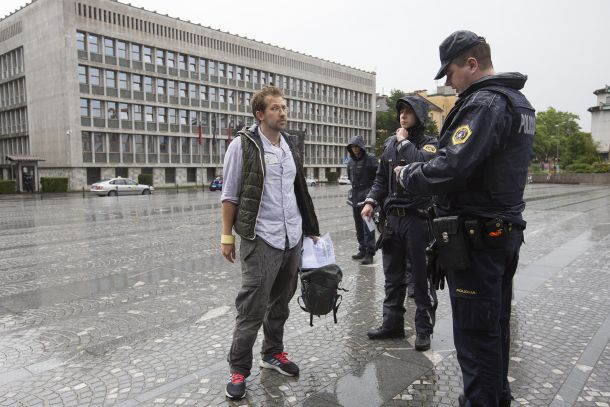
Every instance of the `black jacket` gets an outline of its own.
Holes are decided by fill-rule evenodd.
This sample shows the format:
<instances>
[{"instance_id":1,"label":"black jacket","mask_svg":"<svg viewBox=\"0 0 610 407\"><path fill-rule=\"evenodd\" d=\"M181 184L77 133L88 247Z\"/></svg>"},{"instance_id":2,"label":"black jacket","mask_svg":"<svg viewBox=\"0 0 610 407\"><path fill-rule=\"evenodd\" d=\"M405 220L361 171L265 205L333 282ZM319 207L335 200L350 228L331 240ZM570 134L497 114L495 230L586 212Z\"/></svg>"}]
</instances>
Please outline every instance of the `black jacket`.
<instances>
[{"instance_id":1,"label":"black jacket","mask_svg":"<svg viewBox=\"0 0 610 407\"><path fill-rule=\"evenodd\" d=\"M424 123L427 118L428 110L427 102L419 96L408 96L400 99L397 104L396 108L399 115L402 104L407 104L412 107L419 121L417 125L409 129L409 139L399 143L394 135L389 137L385 144L385 149L381 157L373 186L365 200L376 206L383 203L383 209L387 210L394 207L402 207L416 209L425 209L431 206L431 194L421 194L406 190L397 182L394 173L394 168L399 165L403 166L410 163L423 162L430 160L437 152L438 139L424 135Z\"/></svg>"},{"instance_id":2,"label":"black jacket","mask_svg":"<svg viewBox=\"0 0 610 407\"><path fill-rule=\"evenodd\" d=\"M458 214L475 217L492 218L497 217L526 226L521 216L525 206L523 198L535 129L535 110L520 91L528 78L520 73L506 73L486 77L474 83L460 95L456 104L449 114L441 132L438 156L428 162L409 165L401 173L400 182L411 192L435 195L436 210L440 216Z\"/></svg>"},{"instance_id":3,"label":"black jacket","mask_svg":"<svg viewBox=\"0 0 610 407\"><path fill-rule=\"evenodd\" d=\"M357 207L358 203L362 203L366 197L373 183L379 162L375 156L367 152L363 137L359 135L355 135L346 147L350 158L347 167L348 177L353 188L348 192L348 204ZM351 149L352 145L356 145L362 149L362 153L359 158L354 155Z\"/></svg>"}]
</instances>

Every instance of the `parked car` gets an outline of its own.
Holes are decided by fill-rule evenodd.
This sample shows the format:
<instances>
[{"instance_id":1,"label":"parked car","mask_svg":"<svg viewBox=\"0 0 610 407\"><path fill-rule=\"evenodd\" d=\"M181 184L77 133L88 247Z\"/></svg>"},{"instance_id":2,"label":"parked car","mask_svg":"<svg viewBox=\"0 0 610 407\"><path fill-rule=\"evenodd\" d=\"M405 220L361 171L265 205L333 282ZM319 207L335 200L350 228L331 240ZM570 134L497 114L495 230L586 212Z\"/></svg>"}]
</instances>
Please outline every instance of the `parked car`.
<instances>
[{"instance_id":1,"label":"parked car","mask_svg":"<svg viewBox=\"0 0 610 407\"><path fill-rule=\"evenodd\" d=\"M351 183L347 175L343 175L339 177L338 182L341 185L349 185Z\"/></svg>"},{"instance_id":2,"label":"parked car","mask_svg":"<svg viewBox=\"0 0 610 407\"><path fill-rule=\"evenodd\" d=\"M308 186L313 186L317 185L317 180L311 177L306 177L305 179L307 187Z\"/></svg>"},{"instance_id":3,"label":"parked car","mask_svg":"<svg viewBox=\"0 0 610 407\"><path fill-rule=\"evenodd\" d=\"M117 178L105 179L92 184L90 191L100 196L134 195L139 194L145 195L150 194L154 191L154 187L149 185L141 184L131 179L118 177Z\"/></svg>"},{"instance_id":4,"label":"parked car","mask_svg":"<svg viewBox=\"0 0 610 407\"><path fill-rule=\"evenodd\" d=\"M214 191L218 190L220 191L222 190L223 178L221 177L217 177L213 180L212 180L209 187L210 191Z\"/></svg>"}]
</instances>

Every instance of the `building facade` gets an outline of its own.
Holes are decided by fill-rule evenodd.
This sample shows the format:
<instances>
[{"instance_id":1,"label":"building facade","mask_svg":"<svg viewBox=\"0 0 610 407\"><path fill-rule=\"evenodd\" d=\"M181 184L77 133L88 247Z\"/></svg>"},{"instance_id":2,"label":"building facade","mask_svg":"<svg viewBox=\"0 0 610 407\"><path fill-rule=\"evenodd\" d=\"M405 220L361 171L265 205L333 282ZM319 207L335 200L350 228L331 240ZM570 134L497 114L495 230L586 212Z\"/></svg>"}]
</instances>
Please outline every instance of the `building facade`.
<instances>
[{"instance_id":1,"label":"building facade","mask_svg":"<svg viewBox=\"0 0 610 407\"><path fill-rule=\"evenodd\" d=\"M594 106L589 108L588 111L591 112L591 134L594 141L599 143L599 152L607 161L610 150L610 86L606 86L593 92L597 98L597 104Z\"/></svg>"},{"instance_id":2,"label":"building facade","mask_svg":"<svg viewBox=\"0 0 610 407\"><path fill-rule=\"evenodd\" d=\"M116 176L136 178L139 173L152 173L156 185L192 184L205 182L221 172L225 149L237 130L254 122L250 109L251 96L264 85L272 83L284 90L289 108L289 131L303 136L305 168L309 176L324 179L328 170L341 172L346 143L354 133L362 134L369 145L375 142L375 73L349 67L110 0L36 0L0 21L0 177L13 177L10 157L38 158L38 176L68 176L71 189L79 189L100 179Z\"/></svg>"}]
</instances>

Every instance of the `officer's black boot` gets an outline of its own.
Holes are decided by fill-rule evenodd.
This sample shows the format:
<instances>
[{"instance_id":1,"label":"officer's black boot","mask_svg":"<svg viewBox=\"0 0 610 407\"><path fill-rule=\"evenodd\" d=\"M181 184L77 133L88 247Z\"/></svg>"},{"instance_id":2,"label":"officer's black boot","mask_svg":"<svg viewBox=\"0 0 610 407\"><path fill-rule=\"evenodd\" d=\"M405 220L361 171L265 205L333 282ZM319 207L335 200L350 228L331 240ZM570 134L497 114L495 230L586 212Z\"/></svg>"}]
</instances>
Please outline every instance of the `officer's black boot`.
<instances>
[{"instance_id":1,"label":"officer's black boot","mask_svg":"<svg viewBox=\"0 0 610 407\"><path fill-rule=\"evenodd\" d=\"M386 339L395 338L404 338L405 336L404 328L396 329L390 329L383 327L385 326L381 326L368 331L367 336L372 340Z\"/></svg>"},{"instance_id":2,"label":"officer's black boot","mask_svg":"<svg viewBox=\"0 0 610 407\"><path fill-rule=\"evenodd\" d=\"M430 338L430 334L422 333L418 333L416 334L415 345L415 350L420 351L426 351L430 349L431 342Z\"/></svg>"},{"instance_id":3,"label":"officer's black boot","mask_svg":"<svg viewBox=\"0 0 610 407\"><path fill-rule=\"evenodd\" d=\"M374 260L373 259L373 255L371 254L366 254L361 262L362 265L368 265L373 264Z\"/></svg>"},{"instance_id":4,"label":"officer's black boot","mask_svg":"<svg viewBox=\"0 0 610 407\"><path fill-rule=\"evenodd\" d=\"M352 255L352 259L357 260L363 259L365 257L366 253L364 250L359 250L358 254Z\"/></svg>"}]
</instances>

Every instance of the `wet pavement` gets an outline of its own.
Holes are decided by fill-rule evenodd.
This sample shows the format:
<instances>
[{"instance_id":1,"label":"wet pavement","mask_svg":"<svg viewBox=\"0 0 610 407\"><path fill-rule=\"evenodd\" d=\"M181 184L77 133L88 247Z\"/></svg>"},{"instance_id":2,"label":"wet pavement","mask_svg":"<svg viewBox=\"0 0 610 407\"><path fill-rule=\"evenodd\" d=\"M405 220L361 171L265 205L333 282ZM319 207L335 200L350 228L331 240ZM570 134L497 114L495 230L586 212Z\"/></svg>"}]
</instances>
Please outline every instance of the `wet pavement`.
<instances>
[{"instance_id":1,"label":"wet pavement","mask_svg":"<svg viewBox=\"0 0 610 407\"><path fill-rule=\"evenodd\" d=\"M349 258L356 248L351 210L345 205L346 186L318 186L311 189L323 232L331 232L346 288L336 326L331 317L314 318L314 327L309 327L309 318L293 300L285 337L286 352L302 368L299 378L287 377L255 367L248 381L248 397L238 402L227 401L223 391L229 373L226 358L235 318L234 299L240 282L240 266L227 263L219 254L219 193L171 190L148 196L104 198L77 195L0 197L0 406L309 406L456 406L462 379L451 339L451 314L446 290L439 293L438 319L431 351L420 353L413 350L413 300L407 300L407 340L368 341L366 331L380 323L384 281L379 255L374 266L360 266ZM510 376L516 406L610 406L610 187L530 184L526 192L528 226L515 282ZM260 335L254 350L258 359Z\"/></svg>"}]
</instances>

